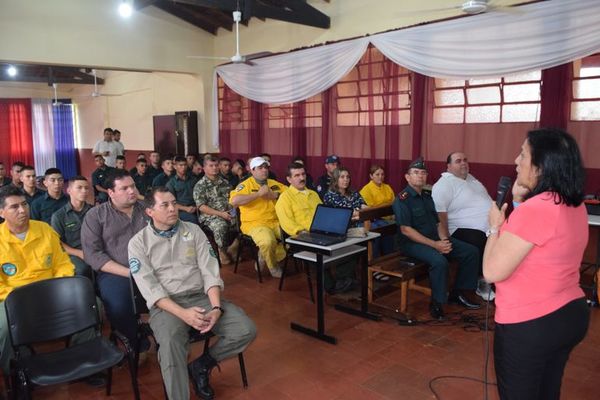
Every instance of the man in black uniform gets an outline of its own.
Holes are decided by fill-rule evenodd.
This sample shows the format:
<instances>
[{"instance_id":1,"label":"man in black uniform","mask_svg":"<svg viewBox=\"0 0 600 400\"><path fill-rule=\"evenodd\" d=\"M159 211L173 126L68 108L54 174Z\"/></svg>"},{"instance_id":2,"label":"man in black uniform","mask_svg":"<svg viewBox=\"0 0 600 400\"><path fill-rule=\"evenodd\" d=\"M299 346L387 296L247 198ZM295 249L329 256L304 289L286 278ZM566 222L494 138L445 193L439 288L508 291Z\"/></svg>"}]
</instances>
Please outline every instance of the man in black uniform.
<instances>
[{"instance_id":1,"label":"man in black uniform","mask_svg":"<svg viewBox=\"0 0 600 400\"><path fill-rule=\"evenodd\" d=\"M432 297L430 305L430 313L433 318L439 320L444 319L443 304L448 302L459 304L469 309L480 309L480 304L473 300L470 292L476 289L478 276L479 254L476 247L451 237L445 237L440 229L439 219L430 192L423 190L427 179L427 173L424 161L419 158L410 164L405 177L409 185L396 197L393 206L396 222L399 227L399 243L401 251L406 255L417 259L429 264L429 275L432 292ZM448 271L448 258L459 260L459 266L454 287L448 297L447 291Z\"/></svg>"},{"instance_id":2,"label":"man in black uniform","mask_svg":"<svg viewBox=\"0 0 600 400\"><path fill-rule=\"evenodd\" d=\"M151 188L152 180L148 175L147 170L147 163L145 159L138 159L136 162L135 171L131 176L134 181L139 193L138 199L142 201Z\"/></svg>"},{"instance_id":3,"label":"man in black uniform","mask_svg":"<svg viewBox=\"0 0 600 400\"><path fill-rule=\"evenodd\" d=\"M326 174L318 178L317 183L316 190L320 197L322 199L329 189L334 170L337 169L340 164L340 158L336 155L331 155L326 158L325 163Z\"/></svg>"},{"instance_id":4,"label":"man in black uniform","mask_svg":"<svg viewBox=\"0 0 600 400\"><path fill-rule=\"evenodd\" d=\"M108 200L108 193L106 185L105 180L108 174L112 169L112 167L110 167L105 164L105 160L103 156L98 154L94 158L97 169L93 171L92 176L92 185L94 190L95 200L97 204L103 203Z\"/></svg>"}]
</instances>

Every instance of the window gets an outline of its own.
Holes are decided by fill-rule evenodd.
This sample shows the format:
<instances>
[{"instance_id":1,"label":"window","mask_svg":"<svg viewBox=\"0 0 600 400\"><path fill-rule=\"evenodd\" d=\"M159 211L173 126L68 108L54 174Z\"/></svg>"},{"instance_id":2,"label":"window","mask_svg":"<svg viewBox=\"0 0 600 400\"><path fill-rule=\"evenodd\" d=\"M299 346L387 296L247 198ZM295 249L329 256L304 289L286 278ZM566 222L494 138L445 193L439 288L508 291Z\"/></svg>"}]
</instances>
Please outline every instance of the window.
<instances>
[{"instance_id":1,"label":"window","mask_svg":"<svg viewBox=\"0 0 600 400\"><path fill-rule=\"evenodd\" d=\"M294 128L294 118L300 118L300 112L299 107L304 107L302 120L296 121L303 127L322 127L322 98L320 93L301 103L276 105L266 105L264 118L268 123L269 128Z\"/></svg>"},{"instance_id":2,"label":"window","mask_svg":"<svg viewBox=\"0 0 600 400\"><path fill-rule=\"evenodd\" d=\"M219 78L218 83L219 115L221 127L233 130L240 130L249 129L250 125L250 105L249 100L236 93L232 90L225 87L223 80Z\"/></svg>"},{"instance_id":3,"label":"window","mask_svg":"<svg viewBox=\"0 0 600 400\"><path fill-rule=\"evenodd\" d=\"M410 112L411 80L409 71L385 58L376 48L370 46L360 62L335 86L336 94L337 126L371 126L394 125L406 125L410 123Z\"/></svg>"},{"instance_id":4,"label":"window","mask_svg":"<svg viewBox=\"0 0 600 400\"><path fill-rule=\"evenodd\" d=\"M540 109L541 71L530 72L501 78L461 80L439 79L434 79L434 103L433 122L439 124L485 123L530 122L539 120Z\"/></svg>"},{"instance_id":5,"label":"window","mask_svg":"<svg viewBox=\"0 0 600 400\"><path fill-rule=\"evenodd\" d=\"M573 65L572 99L571 106L571 120L581 121L600 120L600 53L575 61Z\"/></svg>"}]
</instances>

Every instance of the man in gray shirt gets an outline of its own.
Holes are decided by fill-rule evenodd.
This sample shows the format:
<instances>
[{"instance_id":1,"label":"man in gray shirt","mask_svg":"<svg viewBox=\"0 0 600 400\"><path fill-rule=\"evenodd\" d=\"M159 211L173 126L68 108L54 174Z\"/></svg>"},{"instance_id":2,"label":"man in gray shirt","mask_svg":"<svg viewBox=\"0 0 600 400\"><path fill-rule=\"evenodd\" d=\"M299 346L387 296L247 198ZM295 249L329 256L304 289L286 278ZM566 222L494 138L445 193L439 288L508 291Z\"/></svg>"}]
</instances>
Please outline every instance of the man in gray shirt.
<instances>
[{"instance_id":1,"label":"man in gray shirt","mask_svg":"<svg viewBox=\"0 0 600 400\"><path fill-rule=\"evenodd\" d=\"M81 239L85 262L89 264L97 273L97 282L107 315L112 327L127 337L132 345L136 346L137 321L132 309L132 299L129 282L129 274L127 248L130 239L146 225L146 220L143 203L137 201L137 192L135 184L128 171L114 169L106 179L106 184L110 201L92 208L86 215L81 229ZM149 342L145 341L141 347L141 351L145 351L149 346Z\"/></svg>"},{"instance_id":2,"label":"man in gray shirt","mask_svg":"<svg viewBox=\"0 0 600 400\"><path fill-rule=\"evenodd\" d=\"M90 190L90 185L86 178L82 176L75 176L69 180L67 191L69 195L70 201L65 205L54 213L51 218L51 227L59 234L62 246L69 255L71 261L75 266L75 274L85 276L92 279L92 272L90 266L83 261L84 257L81 242L81 228L85 215L92 207L85 201Z\"/></svg>"}]
</instances>

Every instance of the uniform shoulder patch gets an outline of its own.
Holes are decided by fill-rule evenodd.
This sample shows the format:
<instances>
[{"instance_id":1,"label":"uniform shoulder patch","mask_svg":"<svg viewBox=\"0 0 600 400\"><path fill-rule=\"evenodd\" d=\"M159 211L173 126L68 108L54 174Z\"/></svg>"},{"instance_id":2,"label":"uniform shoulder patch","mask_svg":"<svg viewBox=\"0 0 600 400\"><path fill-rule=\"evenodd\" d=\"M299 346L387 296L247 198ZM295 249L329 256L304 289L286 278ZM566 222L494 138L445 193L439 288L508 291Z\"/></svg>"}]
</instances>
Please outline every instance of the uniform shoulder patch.
<instances>
[{"instance_id":1,"label":"uniform shoulder patch","mask_svg":"<svg viewBox=\"0 0 600 400\"><path fill-rule=\"evenodd\" d=\"M398 196L400 200L405 200L409 197L409 193L406 191L400 192Z\"/></svg>"},{"instance_id":2,"label":"uniform shoulder patch","mask_svg":"<svg viewBox=\"0 0 600 400\"><path fill-rule=\"evenodd\" d=\"M242 184L238 185L236 188L236 192L238 192L244 189L245 186Z\"/></svg>"},{"instance_id":3,"label":"uniform shoulder patch","mask_svg":"<svg viewBox=\"0 0 600 400\"><path fill-rule=\"evenodd\" d=\"M213 247L209 243L209 254L216 259L217 257L217 256Z\"/></svg>"},{"instance_id":4,"label":"uniform shoulder patch","mask_svg":"<svg viewBox=\"0 0 600 400\"><path fill-rule=\"evenodd\" d=\"M280 189L281 188L277 185L273 185L269 188L274 191L279 191Z\"/></svg>"},{"instance_id":5,"label":"uniform shoulder patch","mask_svg":"<svg viewBox=\"0 0 600 400\"><path fill-rule=\"evenodd\" d=\"M16 274L17 270L17 268L15 264L9 263L3 263L1 267L4 274L8 276L13 276Z\"/></svg>"},{"instance_id":6,"label":"uniform shoulder patch","mask_svg":"<svg viewBox=\"0 0 600 400\"><path fill-rule=\"evenodd\" d=\"M138 272L141 266L141 263L139 259L135 258L130 258L128 262L131 273L134 274Z\"/></svg>"}]
</instances>

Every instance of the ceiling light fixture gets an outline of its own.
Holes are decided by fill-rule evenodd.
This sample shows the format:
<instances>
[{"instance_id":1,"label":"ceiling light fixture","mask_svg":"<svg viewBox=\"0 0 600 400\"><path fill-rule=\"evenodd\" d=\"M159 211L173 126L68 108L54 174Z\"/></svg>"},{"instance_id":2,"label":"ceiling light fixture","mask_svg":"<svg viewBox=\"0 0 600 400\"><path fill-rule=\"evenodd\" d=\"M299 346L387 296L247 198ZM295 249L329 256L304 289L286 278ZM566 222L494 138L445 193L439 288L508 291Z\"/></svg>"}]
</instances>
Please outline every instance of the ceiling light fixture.
<instances>
[{"instance_id":1,"label":"ceiling light fixture","mask_svg":"<svg viewBox=\"0 0 600 400\"><path fill-rule=\"evenodd\" d=\"M17 68L11 65L9 65L6 70L7 73L9 77L14 77L16 76L18 72Z\"/></svg>"},{"instance_id":2,"label":"ceiling light fixture","mask_svg":"<svg viewBox=\"0 0 600 400\"><path fill-rule=\"evenodd\" d=\"M124 0L120 3L120 4L118 9L120 16L124 18L128 18L132 15L133 11L133 8L130 1Z\"/></svg>"}]
</instances>

